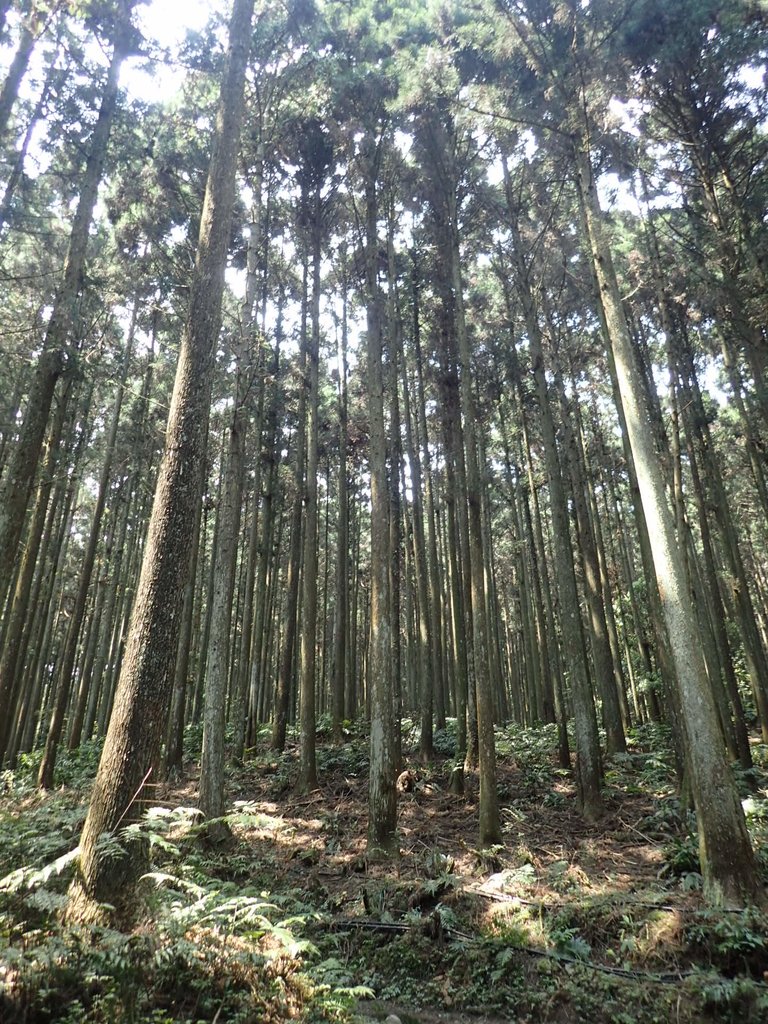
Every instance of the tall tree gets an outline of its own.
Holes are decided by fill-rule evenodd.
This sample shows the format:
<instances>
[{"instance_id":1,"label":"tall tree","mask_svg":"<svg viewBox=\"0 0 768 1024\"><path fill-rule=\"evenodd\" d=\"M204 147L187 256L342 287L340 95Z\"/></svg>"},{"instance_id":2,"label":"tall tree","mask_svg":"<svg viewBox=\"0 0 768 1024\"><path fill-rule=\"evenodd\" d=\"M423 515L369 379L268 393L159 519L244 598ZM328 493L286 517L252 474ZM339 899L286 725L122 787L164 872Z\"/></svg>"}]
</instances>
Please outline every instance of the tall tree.
<instances>
[{"instance_id":1,"label":"tall tree","mask_svg":"<svg viewBox=\"0 0 768 1024\"><path fill-rule=\"evenodd\" d=\"M389 501L386 460L386 435L384 409L382 302L378 277L379 242L377 229L378 211L377 185L383 142L368 132L363 141L361 160L365 192L365 288L367 340L366 344L369 430L369 458L371 485L371 597L370 620L370 757L368 847L371 852L395 853L397 848L396 827L395 751L393 685L391 670L392 633L394 628L390 599Z\"/></svg>"},{"instance_id":2,"label":"tall tree","mask_svg":"<svg viewBox=\"0 0 768 1024\"><path fill-rule=\"evenodd\" d=\"M312 258L312 279L310 329L303 339L306 350L306 463L304 523L302 626L300 642L300 711L301 719L299 788L305 790L314 788L317 782L315 744L316 720L315 699L318 603L318 488L320 321L322 243L325 235L326 203L323 190L334 162L333 146L327 131L319 121L311 120L302 126L299 148L301 160L299 171L304 229L308 235Z\"/></svg>"},{"instance_id":3,"label":"tall tree","mask_svg":"<svg viewBox=\"0 0 768 1024\"><path fill-rule=\"evenodd\" d=\"M115 0L107 32L112 46L112 53L80 188L60 284L55 297L42 348L29 391L25 416L18 440L0 486L0 604L4 602L12 577L13 567L56 385L65 367L76 326L77 299L81 289L90 229L99 186L107 154L107 147L118 98L119 73L122 63L134 44L134 30L130 21L136 0Z\"/></svg>"},{"instance_id":4,"label":"tall tree","mask_svg":"<svg viewBox=\"0 0 768 1024\"><path fill-rule=\"evenodd\" d=\"M79 874L71 888L67 914L70 920L89 921L105 916L104 904L111 904L118 916L131 913L132 885L142 864L141 849L123 849L119 854L103 841L108 837L120 844L119 828L141 815L145 787L156 765L164 733L173 679L171 670L190 552L190 524L200 498L215 349L220 328L224 275L229 238L254 0L234 0L229 29L229 50L222 81L215 136L201 220L197 256L192 279L190 301L167 428L166 445L157 486L144 559L112 715L82 836Z\"/></svg>"}]
</instances>

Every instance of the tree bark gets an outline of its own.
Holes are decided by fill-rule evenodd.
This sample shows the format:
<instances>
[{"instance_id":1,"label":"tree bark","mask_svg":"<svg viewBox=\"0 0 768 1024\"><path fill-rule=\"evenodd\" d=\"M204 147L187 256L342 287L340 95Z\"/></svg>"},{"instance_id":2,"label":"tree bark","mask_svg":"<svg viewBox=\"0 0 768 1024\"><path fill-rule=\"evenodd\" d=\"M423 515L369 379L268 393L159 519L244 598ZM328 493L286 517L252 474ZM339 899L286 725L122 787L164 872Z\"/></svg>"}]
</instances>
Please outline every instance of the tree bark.
<instances>
[{"instance_id":1,"label":"tree bark","mask_svg":"<svg viewBox=\"0 0 768 1024\"><path fill-rule=\"evenodd\" d=\"M203 737L200 778L200 808L208 818L218 818L224 814L224 755L226 699L230 652L230 639L243 485L243 455L245 420L240 383L238 379L232 417L228 426L223 483L218 511L218 539L214 555L214 585L212 594L211 629L206 653L205 684L203 710Z\"/></svg>"},{"instance_id":2,"label":"tree bark","mask_svg":"<svg viewBox=\"0 0 768 1024\"><path fill-rule=\"evenodd\" d=\"M313 198L312 239L312 284L310 330L305 337L307 349L306 464L304 519L304 537L302 567L302 625L300 639L299 681L300 695L300 760L298 788L301 793L317 787L316 748L316 701L315 692L318 604L318 504L319 384L321 269L323 227L321 185L317 184Z\"/></svg>"},{"instance_id":3,"label":"tree bark","mask_svg":"<svg viewBox=\"0 0 768 1024\"><path fill-rule=\"evenodd\" d=\"M55 388L66 364L68 345L75 327L76 300L80 291L91 222L106 156L111 126L117 104L120 67L127 50L129 22L134 0L123 0L119 18L115 26L113 50L83 177L77 207L72 224L61 284L55 298L42 349L35 371L20 436L2 480L0 491L0 607L4 601L10 585L13 565L23 528L28 503L48 421Z\"/></svg>"},{"instance_id":4,"label":"tree bark","mask_svg":"<svg viewBox=\"0 0 768 1024\"><path fill-rule=\"evenodd\" d=\"M349 508L347 455L348 443L348 406L347 387L348 365L347 359L348 343L348 302L346 268L346 251L341 252L342 290L342 313L337 350L338 386L337 398L339 443L337 489L338 516L336 550L333 647L333 660L331 678L332 710L332 728L334 743L341 743L343 736L344 703L347 660L347 641L349 629Z\"/></svg>"},{"instance_id":5,"label":"tree bark","mask_svg":"<svg viewBox=\"0 0 768 1024\"><path fill-rule=\"evenodd\" d=\"M370 615L370 755L368 849L371 854L391 855L397 852L394 721L393 688L391 674L392 622L389 594L390 572L389 547L389 501L386 462L386 436L384 414L383 351L380 295L377 268L379 246L377 228L378 209L376 179L379 151L376 143L369 135L366 139L365 168L365 276L367 323L367 364L369 432L369 457L371 481L371 592Z\"/></svg>"},{"instance_id":6,"label":"tree bark","mask_svg":"<svg viewBox=\"0 0 768 1024\"><path fill-rule=\"evenodd\" d=\"M78 584L78 588L59 669L56 701L38 774L37 782L39 789L48 789L52 787L56 758L72 688L75 664L91 581L101 534L101 526L110 486L115 448L125 390L125 386L132 356L138 312L138 299L134 305L119 382L106 442L106 448L101 470L97 496Z\"/></svg>"},{"instance_id":7,"label":"tree bark","mask_svg":"<svg viewBox=\"0 0 768 1024\"><path fill-rule=\"evenodd\" d=\"M706 678L694 616L688 600L685 575L652 436L639 373L635 363L610 250L603 232L602 217L586 142L578 138L574 143L576 177L592 263L608 331L607 341L613 352L643 508L651 540L653 561L676 674L693 796L699 827L699 849L706 896L714 903L735 906L764 900L738 794L725 758L713 697Z\"/></svg>"},{"instance_id":8,"label":"tree bark","mask_svg":"<svg viewBox=\"0 0 768 1024\"><path fill-rule=\"evenodd\" d=\"M597 722L588 666L584 652L578 595L568 519L568 510L545 371L542 333L523 255L508 172L506 176L509 219L516 257L516 280L524 312L540 419L549 489L555 552L555 571L560 608L560 620L564 645L570 661L576 749L576 779L582 813L589 821L600 817L603 811L602 787L602 768Z\"/></svg>"},{"instance_id":9,"label":"tree bark","mask_svg":"<svg viewBox=\"0 0 768 1024\"><path fill-rule=\"evenodd\" d=\"M224 275L234 197L236 167L254 0L234 0L227 57L190 296L190 307L182 342L164 450L144 558L114 707L81 840L80 870L70 890L67 919L83 922L131 915L134 910L133 884L144 863L141 849L128 849L119 829L140 817L165 730L172 682L171 668L189 563L191 536L189 525L201 496L207 418L210 406L215 349L220 328Z\"/></svg>"}]
</instances>

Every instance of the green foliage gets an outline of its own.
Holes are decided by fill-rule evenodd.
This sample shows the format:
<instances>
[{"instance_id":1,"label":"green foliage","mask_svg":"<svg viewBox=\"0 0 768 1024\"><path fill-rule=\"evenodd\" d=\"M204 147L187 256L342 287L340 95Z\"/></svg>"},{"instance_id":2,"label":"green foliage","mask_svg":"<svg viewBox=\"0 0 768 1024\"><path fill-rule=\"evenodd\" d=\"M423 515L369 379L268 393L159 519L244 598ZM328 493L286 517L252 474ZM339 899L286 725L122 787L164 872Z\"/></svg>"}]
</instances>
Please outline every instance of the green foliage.
<instances>
[{"instance_id":1,"label":"green foliage","mask_svg":"<svg viewBox=\"0 0 768 1024\"><path fill-rule=\"evenodd\" d=\"M62 746L58 752L53 785L78 790L84 789L92 784L96 774L103 744L103 738L85 741L73 751ZM42 749L38 749L20 755L17 769L13 772L6 772L2 775L9 785L16 789L33 788L42 758Z\"/></svg>"},{"instance_id":2,"label":"green foliage","mask_svg":"<svg viewBox=\"0 0 768 1024\"><path fill-rule=\"evenodd\" d=\"M743 978L731 979L720 978L716 981L705 980L701 987L704 1009L720 1020L739 1024L744 1021L755 1021L764 1020L768 1014L768 991L751 980Z\"/></svg>"},{"instance_id":3,"label":"green foliage","mask_svg":"<svg viewBox=\"0 0 768 1024\"><path fill-rule=\"evenodd\" d=\"M257 799L240 800L222 822L230 831L226 844L212 842L196 808L151 808L144 820L109 840L120 854L126 841L147 843L153 866L138 888L144 917L133 935L102 929L87 934L58 924L83 811L73 792L59 791L39 797L24 789L23 812L0 816L0 836L10 857L5 885L0 891L0 956L10 965L9 1010L0 1002L0 1019L10 1024L33 1019L89 1024L195 1024L226 1020L241 1024L297 1018L306 1022L349 1022L357 999L381 999L412 1007L492 1014L508 1019L549 1019L557 1007L564 1018L615 1024L653 1024L674 1014L677 987L651 994L642 976L652 957L676 970L690 961L706 964L710 972L690 979L688 1024L704 1004L715 1020L760 1019L765 997L758 980L768 951L761 915L674 914L661 905L670 899L669 884L639 895L638 906L615 900L610 891L597 893L575 856L546 862L530 827L546 794L545 779L558 786L562 778L554 769L553 731L505 729L498 733L521 784L504 810L509 840L504 848L476 852L441 840L415 847L408 878L350 873L337 887L318 883L313 845L301 845L299 820L269 810ZM666 748L652 749L664 734L648 731L641 742L634 736L629 754L609 761L613 791L652 793L652 809L635 828L668 850L669 860L683 869L695 843L691 820L670 790L671 762ZM343 807L319 804L312 815L327 852L336 859L347 847ZM354 735L340 748L327 748L329 778L350 779L366 758L366 737ZM257 758L238 768L241 793L264 767L288 779L294 764L292 752L282 757ZM390 932L332 930L333 915L353 907L367 918L395 926ZM761 792L744 804L749 826L759 841L766 823L766 802ZM470 893L479 881L467 877L474 860L483 883L502 897L489 905ZM606 964L617 971L639 970L637 981L599 973ZM681 879L689 887L699 876L688 870ZM503 916L484 918L488 905Z\"/></svg>"},{"instance_id":4,"label":"green foliage","mask_svg":"<svg viewBox=\"0 0 768 1024\"><path fill-rule=\"evenodd\" d=\"M556 951L563 954L577 959L588 960L591 953L591 946L579 933L575 927L553 926L549 932L549 937Z\"/></svg>"},{"instance_id":5,"label":"green foliage","mask_svg":"<svg viewBox=\"0 0 768 1024\"><path fill-rule=\"evenodd\" d=\"M768 881L768 797L761 794L753 794L743 801L743 807L747 826L764 880Z\"/></svg>"},{"instance_id":6,"label":"green foliage","mask_svg":"<svg viewBox=\"0 0 768 1024\"><path fill-rule=\"evenodd\" d=\"M742 972L762 979L762 973L768 960L768 916L752 908L740 912L730 913L704 910L686 930L686 936L692 946L709 957L711 964L723 972L730 975Z\"/></svg>"},{"instance_id":7,"label":"green foliage","mask_svg":"<svg viewBox=\"0 0 768 1024\"><path fill-rule=\"evenodd\" d=\"M0 874L5 875L18 870L29 873L43 869L47 865L76 848L85 815L85 810L80 800L67 793L55 793L44 799L34 796L18 810L0 810Z\"/></svg>"},{"instance_id":8,"label":"green foliage","mask_svg":"<svg viewBox=\"0 0 768 1024\"><path fill-rule=\"evenodd\" d=\"M366 992L351 985L337 987L326 981L316 987L298 972L304 960L316 956L316 946L305 933L319 914L282 894L271 900L269 892L221 880L210 874L210 863L195 847L198 811L186 808L152 808L141 823L129 827L110 840L121 853L125 841L145 840L157 865L141 879L140 894L147 916L146 924L131 935L105 928L87 929L61 926L57 918L66 901L62 875L76 860L77 849L43 867L21 866L0 882L0 954L8 969L6 988L10 1007L2 1018L10 1023L34 1018L74 1024L80 1021L108 1024L114 1022L210 1021L225 1019L236 1024L252 1024L265 1019L287 1019L305 1004L324 1014L324 1002L335 1011ZM48 814L32 816L30 830L62 813L61 801L48 800ZM232 817L239 823L256 816L241 812ZM172 1016L164 1016L166 1004L174 1007Z\"/></svg>"},{"instance_id":9,"label":"green foliage","mask_svg":"<svg viewBox=\"0 0 768 1024\"><path fill-rule=\"evenodd\" d=\"M455 757L457 753L456 720L451 719L446 722L445 728L435 730L433 736L433 746L436 753L442 756L449 757Z\"/></svg>"},{"instance_id":10,"label":"green foliage","mask_svg":"<svg viewBox=\"0 0 768 1024\"><path fill-rule=\"evenodd\" d=\"M325 774L339 771L346 775L354 777L367 775L369 757L365 745L358 743L346 743L338 746L324 746L317 750L317 762L318 772Z\"/></svg>"},{"instance_id":11,"label":"green foliage","mask_svg":"<svg viewBox=\"0 0 768 1024\"><path fill-rule=\"evenodd\" d=\"M674 877L681 878L693 873L700 874L701 870L699 855L698 837L692 833L672 838L665 846L663 850L665 864L662 870L662 875L670 875Z\"/></svg>"}]
</instances>

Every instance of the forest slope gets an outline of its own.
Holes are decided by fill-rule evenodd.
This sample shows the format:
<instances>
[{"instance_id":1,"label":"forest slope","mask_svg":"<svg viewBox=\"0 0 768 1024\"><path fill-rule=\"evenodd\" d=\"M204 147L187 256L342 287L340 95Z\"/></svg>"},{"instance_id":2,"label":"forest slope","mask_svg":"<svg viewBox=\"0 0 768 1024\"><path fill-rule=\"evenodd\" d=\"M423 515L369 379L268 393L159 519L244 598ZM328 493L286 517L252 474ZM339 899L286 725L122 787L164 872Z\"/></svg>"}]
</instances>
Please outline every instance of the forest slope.
<instances>
[{"instance_id":1,"label":"forest slope","mask_svg":"<svg viewBox=\"0 0 768 1024\"><path fill-rule=\"evenodd\" d=\"M206 1022L382 1020L392 1012L402 1021L624 1022L761 1020L768 1011L768 921L755 911L725 913L703 907L692 822L674 792L671 756L657 727L632 736L629 752L608 762L604 819L588 825L577 812L571 780L556 766L554 729L497 732L504 846L480 852L476 848L478 806L474 779L469 776L466 799L446 790L454 743L450 732L435 736L443 757L429 766L409 768L398 803L398 861L373 863L365 856L367 744L356 734L339 747L319 748L320 788L304 797L294 795L298 756L293 746L282 756L258 753L230 775L229 834L205 827L196 811L197 764L189 762L183 777L157 788L142 828L152 845L153 872L141 885L142 910L133 932L64 930L56 921L69 877L96 750L62 758L56 791L41 795L31 787L35 764L5 775L0 815L0 1018L6 1024L41 1022ZM768 803L764 787L744 803L761 866L768 866ZM756 746L755 758L765 769L765 749Z\"/></svg>"}]
</instances>

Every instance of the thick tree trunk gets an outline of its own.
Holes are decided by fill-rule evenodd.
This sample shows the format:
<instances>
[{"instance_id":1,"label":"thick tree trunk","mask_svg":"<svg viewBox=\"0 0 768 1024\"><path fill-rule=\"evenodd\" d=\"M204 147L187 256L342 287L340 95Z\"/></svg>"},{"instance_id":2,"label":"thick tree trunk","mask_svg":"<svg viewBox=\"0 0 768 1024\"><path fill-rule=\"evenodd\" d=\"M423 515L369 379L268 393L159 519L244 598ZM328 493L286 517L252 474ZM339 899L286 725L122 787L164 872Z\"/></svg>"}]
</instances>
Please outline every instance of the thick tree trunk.
<instances>
[{"instance_id":1,"label":"thick tree trunk","mask_svg":"<svg viewBox=\"0 0 768 1024\"><path fill-rule=\"evenodd\" d=\"M162 461L144 557L114 708L82 836L79 874L70 891L67 919L81 921L127 916L135 911L133 884L144 863L141 849L127 849L118 829L141 816L147 787L156 766L165 730L172 683L171 672L192 542L189 526L201 496L207 418L210 405L215 349L219 333L226 258L234 197L235 175L254 0L235 0L230 28L230 48L225 71L191 290L189 314L183 336ZM115 912L105 910L105 904L112 904Z\"/></svg>"}]
</instances>

